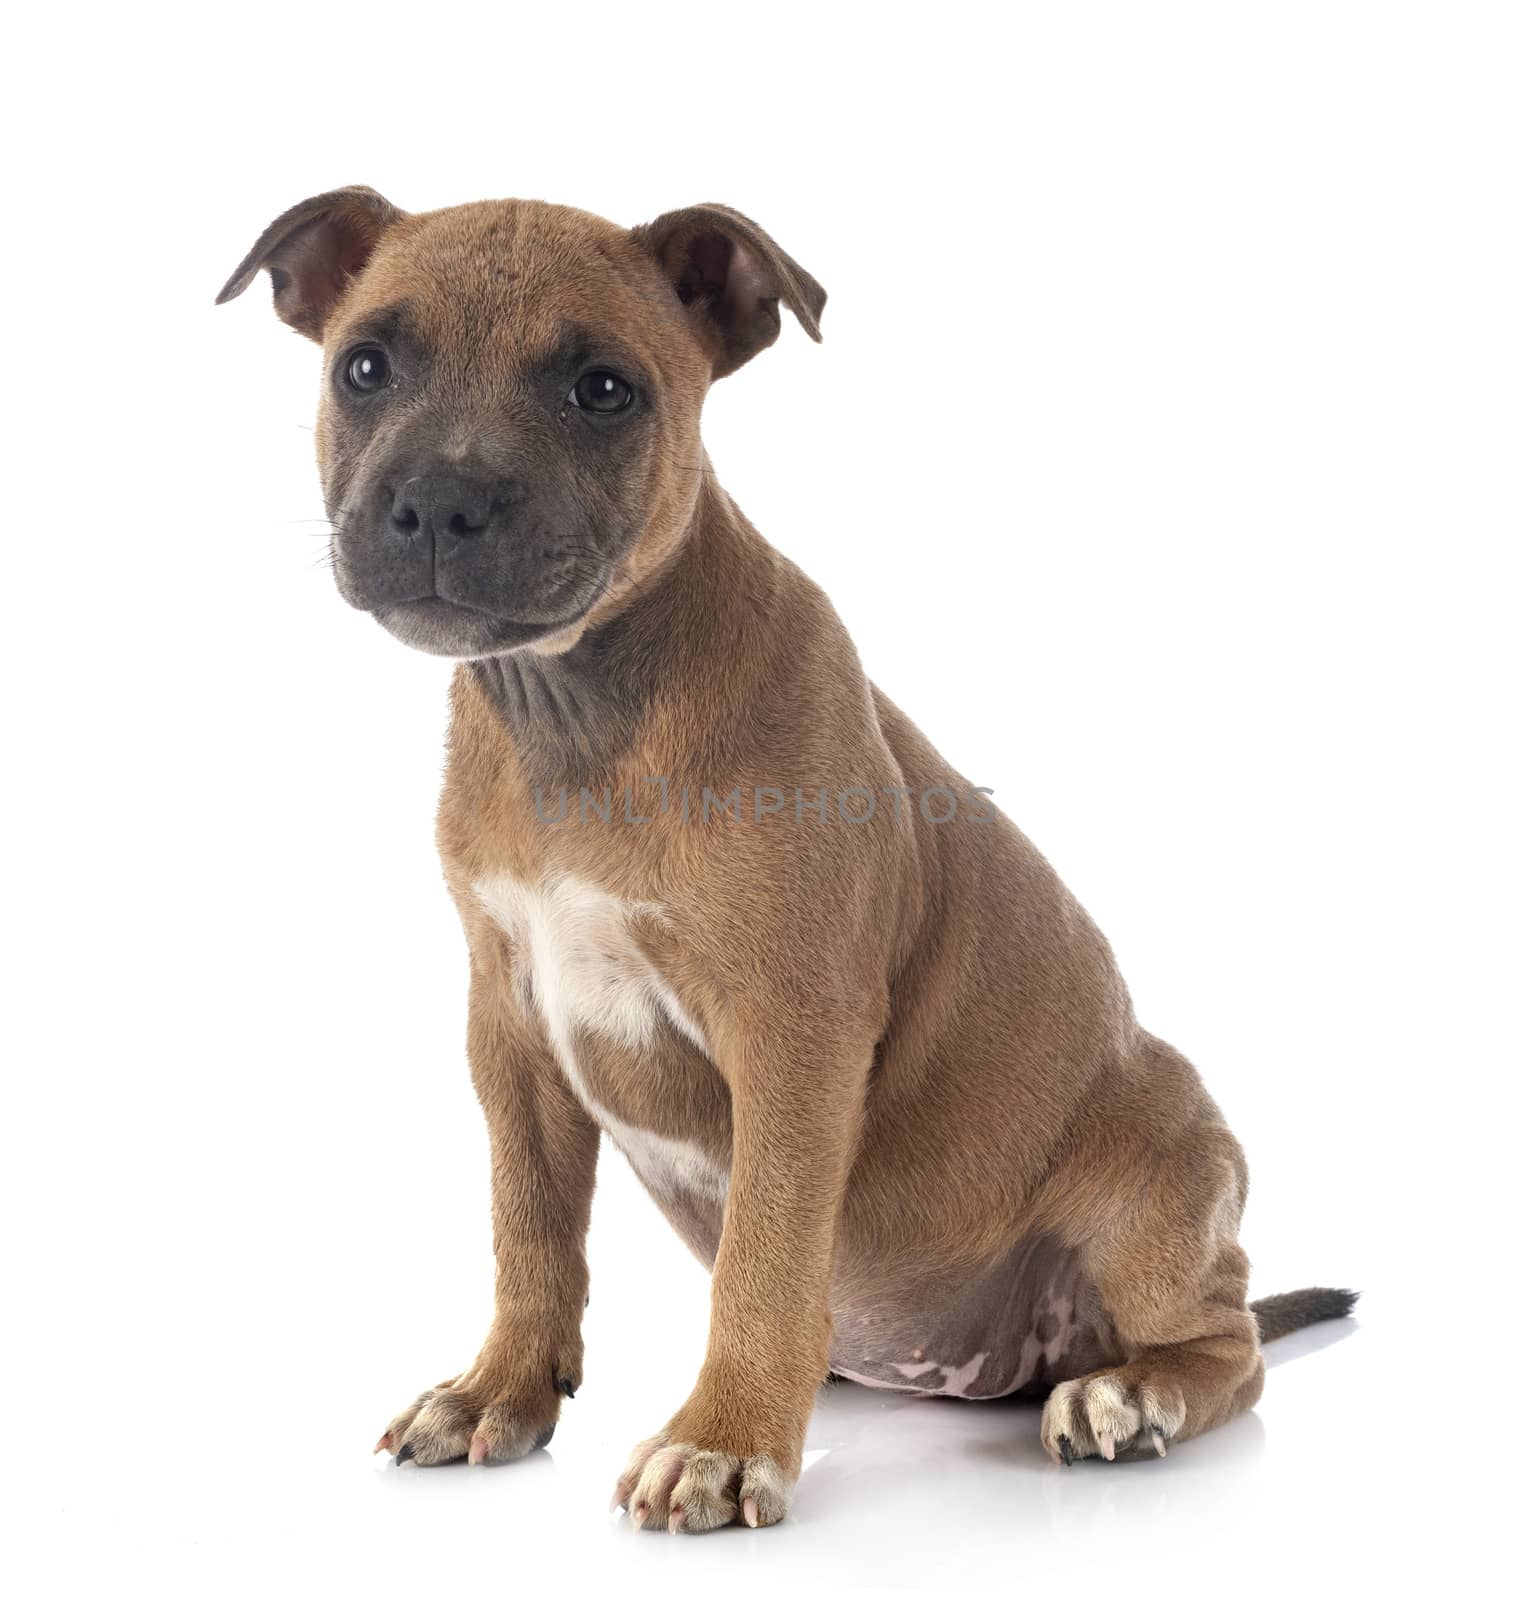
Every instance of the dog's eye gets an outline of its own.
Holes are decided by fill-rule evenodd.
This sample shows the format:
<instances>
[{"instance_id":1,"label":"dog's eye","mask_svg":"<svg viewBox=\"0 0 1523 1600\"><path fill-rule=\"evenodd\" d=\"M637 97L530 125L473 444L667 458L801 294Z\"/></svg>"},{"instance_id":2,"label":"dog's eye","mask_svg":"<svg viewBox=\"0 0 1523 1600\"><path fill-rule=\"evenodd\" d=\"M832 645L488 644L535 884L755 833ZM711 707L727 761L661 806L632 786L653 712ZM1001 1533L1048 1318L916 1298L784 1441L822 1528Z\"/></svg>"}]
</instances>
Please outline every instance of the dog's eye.
<instances>
[{"instance_id":1,"label":"dog's eye","mask_svg":"<svg viewBox=\"0 0 1523 1600\"><path fill-rule=\"evenodd\" d=\"M387 357L382 350L374 346L365 346L355 351L350 357L345 368L345 378L349 387L359 393L374 393L386 387L390 379L391 371Z\"/></svg>"},{"instance_id":2,"label":"dog's eye","mask_svg":"<svg viewBox=\"0 0 1523 1600\"><path fill-rule=\"evenodd\" d=\"M605 370L595 370L583 375L571 391L571 403L584 410L602 414L610 414L624 410L634 399L632 387L616 375Z\"/></svg>"}]
</instances>

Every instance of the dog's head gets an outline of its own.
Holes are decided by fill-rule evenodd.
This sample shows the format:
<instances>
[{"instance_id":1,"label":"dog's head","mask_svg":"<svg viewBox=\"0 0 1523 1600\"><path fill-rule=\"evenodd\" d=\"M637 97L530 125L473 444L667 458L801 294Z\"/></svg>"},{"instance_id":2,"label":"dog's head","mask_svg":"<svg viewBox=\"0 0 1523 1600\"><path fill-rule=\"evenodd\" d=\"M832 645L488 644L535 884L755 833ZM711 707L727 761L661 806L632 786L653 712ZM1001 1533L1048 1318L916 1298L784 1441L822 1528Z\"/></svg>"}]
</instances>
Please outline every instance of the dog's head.
<instances>
[{"instance_id":1,"label":"dog's head","mask_svg":"<svg viewBox=\"0 0 1523 1600\"><path fill-rule=\"evenodd\" d=\"M536 202L496 201L410 216L365 187L312 197L272 222L222 291L219 303L242 293L262 268L270 271L278 316L323 346L325 370L316 436L340 592L405 642L436 654L472 658L524 647L564 651L671 556L690 521L700 485L699 412L709 382L734 370L778 337L781 301L816 340L825 291L749 219L721 205L693 206L629 231L583 212Z\"/></svg>"}]
</instances>

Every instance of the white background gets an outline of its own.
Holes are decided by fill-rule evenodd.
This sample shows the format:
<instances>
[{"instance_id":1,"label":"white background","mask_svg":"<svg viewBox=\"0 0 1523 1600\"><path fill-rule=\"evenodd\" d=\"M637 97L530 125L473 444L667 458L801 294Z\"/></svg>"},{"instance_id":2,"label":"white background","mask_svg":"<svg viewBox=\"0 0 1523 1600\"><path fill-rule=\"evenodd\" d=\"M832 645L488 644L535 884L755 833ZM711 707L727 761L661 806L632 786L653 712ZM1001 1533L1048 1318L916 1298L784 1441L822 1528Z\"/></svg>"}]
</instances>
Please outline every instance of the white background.
<instances>
[{"instance_id":1,"label":"white background","mask_svg":"<svg viewBox=\"0 0 1523 1600\"><path fill-rule=\"evenodd\" d=\"M5 316L8 403L5 1265L7 1567L18 1595L336 1595L1020 1588L1251 1594L1473 1585L1492 1558L1519 1429L1511 1184L1517 1167L1516 620L1523 266L1517 9L1506 5L1281 4L663 7L89 8L12 35ZM722 199L759 218L832 292L818 349L797 330L712 395L705 427L718 475L757 524L832 593L874 677L1046 851L1115 943L1144 1021L1193 1056L1249 1152L1255 1291L1344 1282L1366 1291L1357 1324L1283 1345L1258 1412L1153 1464L1058 1471L1039 1454L1036 1411L833 1390L820 1402L795 1511L778 1530L679 1540L640 1535L602 1509L623 1455L683 1399L702 1352L707 1283L614 1155L599 1174L586 1380L548 1454L509 1469L399 1469L367 1452L397 1407L468 1362L485 1327L490 1286L484 1141L462 1058L465 951L431 851L448 666L409 652L338 601L326 570L310 431L319 357L270 315L265 282L227 309L211 298L263 225L305 194L356 181L416 210L500 194L553 198L632 224L679 204Z\"/></svg>"}]
</instances>

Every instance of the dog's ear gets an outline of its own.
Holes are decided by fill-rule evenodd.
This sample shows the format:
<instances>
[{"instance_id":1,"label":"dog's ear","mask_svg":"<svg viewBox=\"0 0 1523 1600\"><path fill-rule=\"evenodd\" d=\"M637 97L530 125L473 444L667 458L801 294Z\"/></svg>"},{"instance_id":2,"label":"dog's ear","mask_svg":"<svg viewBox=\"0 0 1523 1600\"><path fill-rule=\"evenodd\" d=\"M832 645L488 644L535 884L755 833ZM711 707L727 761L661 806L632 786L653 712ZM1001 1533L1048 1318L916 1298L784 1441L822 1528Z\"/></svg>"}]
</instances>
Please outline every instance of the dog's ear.
<instances>
[{"instance_id":1,"label":"dog's ear","mask_svg":"<svg viewBox=\"0 0 1523 1600\"><path fill-rule=\"evenodd\" d=\"M788 306L812 339L820 340L819 318L826 300L825 290L750 219L725 205L707 204L671 212L633 230L633 237L656 257L694 324L695 331L712 357L714 378L726 376L776 340L780 329L779 301Z\"/></svg>"},{"instance_id":2,"label":"dog's ear","mask_svg":"<svg viewBox=\"0 0 1523 1600\"><path fill-rule=\"evenodd\" d=\"M289 209L269 225L218 295L219 305L243 293L261 269L268 269L274 286L274 307L282 321L320 343L329 314L351 281L363 270L382 234L405 215L372 189L356 186L314 196Z\"/></svg>"}]
</instances>

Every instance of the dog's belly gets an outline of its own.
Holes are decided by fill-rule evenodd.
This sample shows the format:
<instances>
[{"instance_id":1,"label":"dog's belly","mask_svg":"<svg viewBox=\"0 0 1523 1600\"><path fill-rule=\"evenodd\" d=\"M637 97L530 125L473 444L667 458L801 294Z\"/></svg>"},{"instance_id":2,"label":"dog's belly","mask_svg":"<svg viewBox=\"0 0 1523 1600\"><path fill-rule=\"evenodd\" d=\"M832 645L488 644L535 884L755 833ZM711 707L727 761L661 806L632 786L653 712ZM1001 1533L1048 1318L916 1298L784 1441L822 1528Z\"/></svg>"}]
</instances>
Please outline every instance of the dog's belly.
<instances>
[{"instance_id":1,"label":"dog's belly","mask_svg":"<svg viewBox=\"0 0 1523 1600\"><path fill-rule=\"evenodd\" d=\"M870 1386L972 1399L996 1398L1026 1390L1038 1393L1094 1364L1104 1341L1097 1297L1070 1251L1045 1239L1022 1242L991 1266L958 1280L933 1272L921 1280L882 1278L854 1270L848 1258L837 1277L830 1365L832 1372Z\"/></svg>"},{"instance_id":2,"label":"dog's belly","mask_svg":"<svg viewBox=\"0 0 1523 1600\"><path fill-rule=\"evenodd\" d=\"M533 885L503 875L473 885L481 905L513 942L519 1005L539 1020L571 1090L686 1237L692 1230L682 1223L699 1220L703 1237L716 1233L728 1182L728 1168L691 1140L653 1128L623 1105L628 1098L660 1099L661 1045L681 1041L708 1057L704 1035L632 935L640 920L662 921L661 906L623 901L585 880L560 873Z\"/></svg>"}]
</instances>

